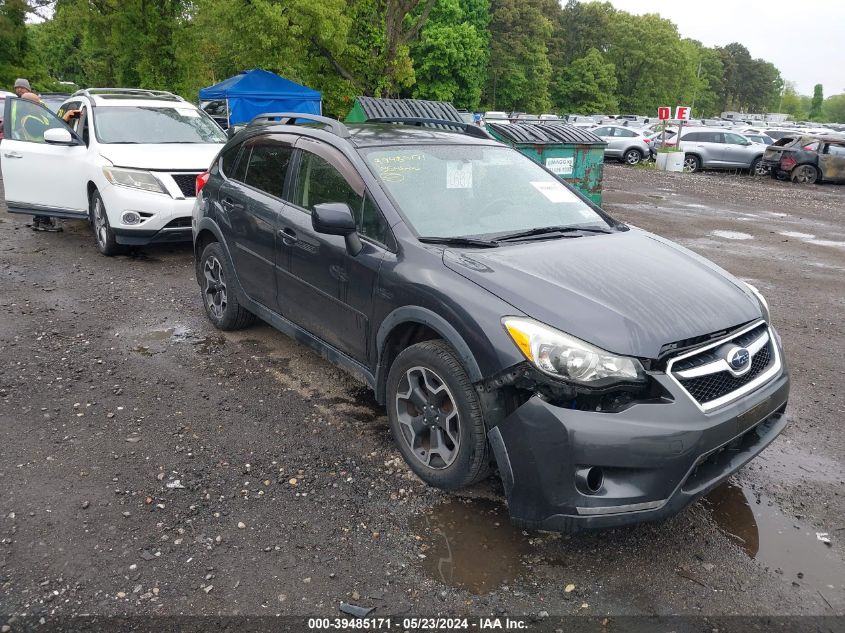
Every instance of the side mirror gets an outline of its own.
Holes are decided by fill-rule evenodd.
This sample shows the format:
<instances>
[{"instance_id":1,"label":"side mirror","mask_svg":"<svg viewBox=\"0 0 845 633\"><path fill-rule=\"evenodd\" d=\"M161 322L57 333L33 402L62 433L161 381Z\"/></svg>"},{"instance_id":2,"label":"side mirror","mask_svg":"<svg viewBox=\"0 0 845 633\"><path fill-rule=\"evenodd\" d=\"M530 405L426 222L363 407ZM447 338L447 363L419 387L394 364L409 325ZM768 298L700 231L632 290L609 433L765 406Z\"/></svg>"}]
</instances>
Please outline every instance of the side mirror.
<instances>
[{"instance_id":1,"label":"side mirror","mask_svg":"<svg viewBox=\"0 0 845 633\"><path fill-rule=\"evenodd\" d=\"M44 132L44 141L49 144L62 145L76 145L77 141L67 129L63 128L50 128Z\"/></svg>"},{"instance_id":2,"label":"side mirror","mask_svg":"<svg viewBox=\"0 0 845 633\"><path fill-rule=\"evenodd\" d=\"M346 246L349 253L354 256L360 252L363 247L357 233L356 223L349 205L345 203L323 203L315 205L312 214L312 227L316 232L331 235L339 235L345 238Z\"/></svg>"}]
</instances>

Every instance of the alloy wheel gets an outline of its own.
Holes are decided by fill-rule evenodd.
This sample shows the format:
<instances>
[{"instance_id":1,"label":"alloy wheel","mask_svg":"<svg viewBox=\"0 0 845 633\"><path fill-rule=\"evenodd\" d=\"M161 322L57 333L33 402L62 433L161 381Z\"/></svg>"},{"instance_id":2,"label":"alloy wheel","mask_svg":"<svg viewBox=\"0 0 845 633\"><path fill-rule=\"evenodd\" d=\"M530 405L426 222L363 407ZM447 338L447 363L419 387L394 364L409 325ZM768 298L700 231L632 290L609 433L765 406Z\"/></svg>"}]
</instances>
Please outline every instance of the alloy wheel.
<instances>
[{"instance_id":1,"label":"alloy wheel","mask_svg":"<svg viewBox=\"0 0 845 633\"><path fill-rule=\"evenodd\" d=\"M460 419L454 397L443 379L427 367L416 366L407 370L405 374L399 382L395 402L396 411L403 439L417 460L425 466L436 470L445 469L455 461L460 447Z\"/></svg>"},{"instance_id":2,"label":"alloy wheel","mask_svg":"<svg viewBox=\"0 0 845 633\"><path fill-rule=\"evenodd\" d=\"M698 169L698 160L694 157L685 157L683 165L683 170L690 173L695 173Z\"/></svg>"},{"instance_id":3,"label":"alloy wheel","mask_svg":"<svg viewBox=\"0 0 845 633\"><path fill-rule=\"evenodd\" d=\"M764 165L762 161L757 161L757 163L755 164L753 173L757 176L764 176L769 174L769 168L765 165Z\"/></svg>"},{"instance_id":4,"label":"alloy wheel","mask_svg":"<svg viewBox=\"0 0 845 633\"><path fill-rule=\"evenodd\" d=\"M105 211L102 201L99 196L95 196L94 205L94 219L96 239L99 245L103 248L105 248L108 242L108 227L105 215Z\"/></svg>"},{"instance_id":5,"label":"alloy wheel","mask_svg":"<svg viewBox=\"0 0 845 633\"><path fill-rule=\"evenodd\" d=\"M802 184L815 184L817 177L817 173L814 167L807 165L797 167L793 176L793 181Z\"/></svg>"},{"instance_id":6,"label":"alloy wheel","mask_svg":"<svg viewBox=\"0 0 845 633\"><path fill-rule=\"evenodd\" d=\"M227 291L226 284L221 263L216 257L211 256L206 259L203 271L205 280L204 297L209 310L215 318L222 319L227 305Z\"/></svg>"},{"instance_id":7,"label":"alloy wheel","mask_svg":"<svg viewBox=\"0 0 845 633\"><path fill-rule=\"evenodd\" d=\"M625 162L629 165L637 165L641 161L641 157L638 151L632 150L625 154Z\"/></svg>"}]
</instances>

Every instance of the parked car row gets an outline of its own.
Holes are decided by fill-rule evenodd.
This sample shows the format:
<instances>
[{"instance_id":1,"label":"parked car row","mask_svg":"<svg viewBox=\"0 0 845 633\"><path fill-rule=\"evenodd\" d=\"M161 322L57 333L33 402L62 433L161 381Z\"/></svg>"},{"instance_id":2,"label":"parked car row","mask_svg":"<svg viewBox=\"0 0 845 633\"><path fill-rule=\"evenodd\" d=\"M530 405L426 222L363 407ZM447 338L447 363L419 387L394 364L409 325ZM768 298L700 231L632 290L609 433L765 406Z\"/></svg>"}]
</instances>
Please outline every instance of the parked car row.
<instances>
[{"instance_id":1,"label":"parked car row","mask_svg":"<svg viewBox=\"0 0 845 633\"><path fill-rule=\"evenodd\" d=\"M458 490L499 470L513 521L521 526L564 531L623 525L670 516L715 487L768 446L786 426L789 379L780 338L771 325L768 306L757 289L680 246L612 218L545 167L469 125L453 131L382 122L345 125L321 116L300 114L259 116L228 139L205 112L169 93L109 89L76 92L59 109L82 111L72 128L41 107L21 99L6 99L2 167L9 210L90 220L101 252L170 235L193 238L196 276L207 318L220 330L242 329L259 317L367 383L386 409L397 448L414 473L432 486Z\"/></svg>"}]
</instances>

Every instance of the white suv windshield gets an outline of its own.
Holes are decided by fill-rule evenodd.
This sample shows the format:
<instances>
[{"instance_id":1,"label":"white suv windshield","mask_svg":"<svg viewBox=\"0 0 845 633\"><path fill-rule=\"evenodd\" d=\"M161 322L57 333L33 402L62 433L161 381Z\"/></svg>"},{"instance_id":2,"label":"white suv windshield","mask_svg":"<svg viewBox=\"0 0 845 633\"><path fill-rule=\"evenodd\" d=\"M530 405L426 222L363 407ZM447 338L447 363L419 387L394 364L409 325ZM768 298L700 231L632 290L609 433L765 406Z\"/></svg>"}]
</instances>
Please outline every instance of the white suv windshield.
<instances>
[{"instance_id":1,"label":"white suv windshield","mask_svg":"<svg viewBox=\"0 0 845 633\"><path fill-rule=\"evenodd\" d=\"M224 143L226 139L225 134L213 120L192 106L186 104L182 106L166 107L131 106L99 106L94 109L94 121L97 140L101 143L150 144L183 143L190 144L203 144Z\"/></svg>"},{"instance_id":2,"label":"white suv windshield","mask_svg":"<svg viewBox=\"0 0 845 633\"><path fill-rule=\"evenodd\" d=\"M551 226L599 226L606 229L609 225L602 217L552 175L531 160L514 150L502 147L453 145L426 145L410 147L380 147L363 151L370 168L396 202L400 210L420 236L454 237L489 236Z\"/></svg>"}]
</instances>

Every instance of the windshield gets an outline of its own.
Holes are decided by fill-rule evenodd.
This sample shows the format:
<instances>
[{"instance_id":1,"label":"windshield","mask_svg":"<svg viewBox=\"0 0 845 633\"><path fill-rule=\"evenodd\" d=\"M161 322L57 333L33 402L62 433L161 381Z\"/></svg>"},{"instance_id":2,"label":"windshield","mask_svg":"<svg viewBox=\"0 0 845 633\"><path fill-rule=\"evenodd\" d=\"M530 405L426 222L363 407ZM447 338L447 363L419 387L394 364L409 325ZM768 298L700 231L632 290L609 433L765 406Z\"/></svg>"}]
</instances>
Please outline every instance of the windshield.
<instances>
[{"instance_id":1,"label":"windshield","mask_svg":"<svg viewBox=\"0 0 845 633\"><path fill-rule=\"evenodd\" d=\"M592 226L609 227L608 222L553 176L527 157L510 148L490 146L432 145L409 147L382 147L364 150L365 157L372 171L383 184L415 231L421 236L454 237L486 237L550 226L563 227ZM554 158L555 168L572 170L571 158Z\"/></svg>"},{"instance_id":2,"label":"windshield","mask_svg":"<svg viewBox=\"0 0 845 633\"><path fill-rule=\"evenodd\" d=\"M203 144L225 143L226 139L225 134L214 121L194 107L188 104L182 104L173 107L123 106L98 106L95 110L94 122L97 140L101 143L163 144L170 143Z\"/></svg>"}]
</instances>

